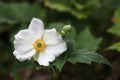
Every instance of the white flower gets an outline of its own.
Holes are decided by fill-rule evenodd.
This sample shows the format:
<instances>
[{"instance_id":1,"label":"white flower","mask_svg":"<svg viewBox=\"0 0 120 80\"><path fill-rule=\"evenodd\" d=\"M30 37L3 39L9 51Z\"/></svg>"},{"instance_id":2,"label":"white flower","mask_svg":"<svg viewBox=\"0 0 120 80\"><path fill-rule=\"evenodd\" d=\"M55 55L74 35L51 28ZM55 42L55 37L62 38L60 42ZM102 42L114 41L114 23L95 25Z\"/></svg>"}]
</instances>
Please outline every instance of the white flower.
<instances>
[{"instance_id":1,"label":"white flower","mask_svg":"<svg viewBox=\"0 0 120 80\"><path fill-rule=\"evenodd\" d=\"M15 35L14 46L15 49L13 53L19 61L29 60L33 57L40 65L47 66L49 65L49 62L51 62L55 60L55 57L57 57L61 54L67 49L66 42L63 40L62 39L61 35L57 32L55 28L48 30L44 30L44 25L42 21L36 18L33 18L30 24L28 29L22 30L20 31Z\"/></svg>"}]
</instances>

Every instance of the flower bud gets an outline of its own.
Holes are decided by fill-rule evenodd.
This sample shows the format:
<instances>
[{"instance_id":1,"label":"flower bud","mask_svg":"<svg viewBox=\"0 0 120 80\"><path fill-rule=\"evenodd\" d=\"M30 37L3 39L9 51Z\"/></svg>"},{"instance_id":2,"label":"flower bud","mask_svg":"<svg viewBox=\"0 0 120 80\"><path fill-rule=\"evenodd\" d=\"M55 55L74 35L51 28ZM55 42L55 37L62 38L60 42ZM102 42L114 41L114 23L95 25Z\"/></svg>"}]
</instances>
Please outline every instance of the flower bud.
<instances>
[{"instance_id":1,"label":"flower bud","mask_svg":"<svg viewBox=\"0 0 120 80\"><path fill-rule=\"evenodd\" d=\"M65 25L63 28L63 30L66 34L66 32L70 32L71 30L71 25Z\"/></svg>"},{"instance_id":2,"label":"flower bud","mask_svg":"<svg viewBox=\"0 0 120 80\"><path fill-rule=\"evenodd\" d=\"M65 30L64 32L62 29L61 34L62 36L66 36Z\"/></svg>"}]
</instances>

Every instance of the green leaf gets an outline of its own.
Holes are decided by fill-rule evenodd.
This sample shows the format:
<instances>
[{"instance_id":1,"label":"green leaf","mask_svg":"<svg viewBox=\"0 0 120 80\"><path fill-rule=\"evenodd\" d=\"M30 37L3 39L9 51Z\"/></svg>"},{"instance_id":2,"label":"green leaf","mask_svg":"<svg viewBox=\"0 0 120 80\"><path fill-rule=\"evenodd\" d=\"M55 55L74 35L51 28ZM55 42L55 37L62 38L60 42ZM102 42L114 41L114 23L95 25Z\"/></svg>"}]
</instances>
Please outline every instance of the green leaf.
<instances>
[{"instance_id":1,"label":"green leaf","mask_svg":"<svg viewBox=\"0 0 120 80\"><path fill-rule=\"evenodd\" d=\"M38 5L40 4L35 3L31 5L32 4L24 3L8 3L10 4L2 3L0 1L0 23L4 23L2 22L6 23L11 24L18 22L22 22L20 21L26 22L30 21L33 17L37 17L43 19L45 16L45 9L44 9L40 6Z\"/></svg>"},{"instance_id":2,"label":"green leaf","mask_svg":"<svg viewBox=\"0 0 120 80\"><path fill-rule=\"evenodd\" d=\"M83 49L87 49L96 50L100 47L98 47L102 40L102 38L95 38L91 33L89 28L86 28L86 29L79 33L79 35L78 35L76 43L77 43L76 46L77 44L77 48Z\"/></svg>"},{"instance_id":3,"label":"green leaf","mask_svg":"<svg viewBox=\"0 0 120 80\"><path fill-rule=\"evenodd\" d=\"M120 36L120 8L119 8L115 11L114 18L115 22L114 20L114 26L109 29L108 28L108 32L109 32L118 36Z\"/></svg>"},{"instance_id":4,"label":"green leaf","mask_svg":"<svg viewBox=\"0 0 120 80\"><path fill-rule=\"evenodd\" d=\"M60 59L54 60L56 61L51 64L56 67L59 71L61 71L64 65L67 61L66 59L58 58Z\"/></svg>"},{"instance_id":5,"label":"green leaf","mask_svg":"<svg viewBox=\"0 0 120 80\"><path fill-rule=\"evenodd\" d=\"M108 29L108 33L109 32L115 35L120 36L120 24L115 24L112 28Z\"/></svg>"},{"instance_id":6,"label":"green leaf","mask_svg":"<svg viewBox=\"0 0 120 80\"><path fill-rule=\"evenodd\" d=\"M108 28L108 32L109 32L115 35L120 36L120 7L117 9L116 10L114 16L114 26L109 29ZM120 51L120 42L117 42L115 43L106 49L108 49Z\"/></svg>"},{"instance_id":7,"label":"green leaf","mask_svg":"<svg viewBox=\"0 0 120 80\"><path fill-rule=\"evenodd\" d=\"M120 42L117 42L115 43L106 49L116 50L120 52Z\"/></svg>"},{"instance_id":8,"label":"green leaf","mask_svg":"<svg viewBox=\"0 0 120 80\"><path fill-rule=\"evenodd\" d=\"M43 66L40 66L36 61L32 60L21 62L17 60L15 60L13 64L12 71L13 72L19 72L26 69L38 69L36 70L40 69L43 69Z\"/></svg>"},{"instance_id":9,"label":"green leaf","mask_svg":"<svg viewBox=\"0 0 120 80\"><path fill-rule=\"evenodd\" d=\"M64 12L68 12L77 18L80 18L78 19L83 18L87 18L88 16L89 15L90 15L92 11L93 11L95 7L93 6L97 6L99 0L89 0L91 1L84 0L86 1L82 3L82 2L75 0L63 0L65 1L59 0L61 1L55 0L44 0L46 6L50 7L52 9L59 10L57 11Z\"/></svg>"},{"instance_id":10,"label":"green leaf","mask_svg":"<svg viewBox=\"0 0 120 80\"><path fill-rule=\"evenodd\" d=\"M93 62L103 63L108 65L111 66L111 63L101 55L97 53L94 51L86 49L80 49L82 50L78 50L72 53L70 59L69 57L69 62L72 62L74 64L78 62L81 63L91 64Z\"/></svg>"}]
</instances>

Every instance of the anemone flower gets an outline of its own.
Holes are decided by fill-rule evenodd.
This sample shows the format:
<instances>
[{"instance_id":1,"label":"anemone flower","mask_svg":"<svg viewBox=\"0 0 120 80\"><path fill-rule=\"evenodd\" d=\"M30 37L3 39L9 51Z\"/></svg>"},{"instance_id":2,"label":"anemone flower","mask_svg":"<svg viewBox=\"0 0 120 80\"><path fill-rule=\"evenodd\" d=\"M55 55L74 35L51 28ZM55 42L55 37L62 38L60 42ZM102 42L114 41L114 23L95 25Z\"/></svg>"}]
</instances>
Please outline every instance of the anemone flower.
<instances>
[{"instance_id":1,"label":"anemone flower","mask_svg":"<svg viewBox=\"0 0 120 80\"><path fill-rule=\"evenodd\" d=\"M44 30L44 26L43 22L40 19L34 18L31 21L31 22L28 28L28 29L21 30L15 35L14 46L15 49L13 53L18 60L21 61L30 60L32 58L40 64L38 65L48 66L49 64L49 62L53 62L55 59L57 57L65 51L67 50L66 42L63 40L61 35L57 32L55 28L46 30Z\"/></svg>"}]
</instances>

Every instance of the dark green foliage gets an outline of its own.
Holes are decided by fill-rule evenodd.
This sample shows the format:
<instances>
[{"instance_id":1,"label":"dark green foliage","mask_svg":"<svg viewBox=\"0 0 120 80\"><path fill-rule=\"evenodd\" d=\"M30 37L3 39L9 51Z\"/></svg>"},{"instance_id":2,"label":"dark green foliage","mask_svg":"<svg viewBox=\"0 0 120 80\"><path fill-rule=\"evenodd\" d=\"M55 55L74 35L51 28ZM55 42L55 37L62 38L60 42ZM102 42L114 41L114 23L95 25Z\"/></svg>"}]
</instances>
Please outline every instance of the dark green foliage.
<instances>
[{"instance_id":1,"label":"dark green foliage","mask_svg":"<svg viewBox=\"0 0 120 80\"><path fill-rule=\"evenodd\" d=\"M37 17L43 19L45 18L45 11L40 5L36 3L31 5L28 3L23 2L25 3L9 3L7 4L0 2L0 23L4 23L2 22L10 24L21 22L26 22L30 21L33 17Z\"/></svg>"},{"instance_id":2,"label":"dark green foliage","mask_svg":"<svg viewBox=\"0 0 120 80\"><path fill-rule=\"evenodd\" d=\"M97 7L97 5L99 1L100 0L92 0L88 1L88 0L80 2L76 0L66 0L64 1L60 0L62 1L52 0L44 0L46 6L50 7L52 9L59 10L57 11L64 12L68 12L74 16L80 19L81 18L87 18L95 8L96 5Z\"/></svg>"},{"instance_id":3,"label":"dark green foliage","mask_svg":"<svg viewBox=\"0 0 120 80\"><path fill-rule=\"evenodd\" d=\"M34 60L22 62L20 62L16 60L14 55L12 54L14 50L13 44L14 36L19 30L27 28L29 24L31 19L34 17L36 17L42 20L43 20L46 29L56 28L59 33L61 33L61 29L62 31L64 25L69 25L69 23L72 27L72 31L65 37L63 37L67 43L68 48L67 51L58 57L57 57L55 61L50 63L50 67L53 66L60 71L61 71L64 65L68 62L72 63L76 65L76 63L82 63L91 64L92 62L96 62L106 64L111 66L110 62L106 59L103 56L105 55L109 59L114 63L114 62L111 57L107 56L107 52L106 48L111 50L114 49L120 51L120 1L118 0L0 0L0 80L7 75L9 75L12 73L16 73L12 76L14 76L16 80L21 80L20 76L17 73L26 69L42 69L43 67L38 65ZM93 63L94 67L98 69L98 67L102 70L102 64L99 66ZM100 71L95 70L91 73L94 75L97 73L99 74ZM85 74L89 75L87 71L88 70L87 68ZM115 53L113 57L116 56L117 52L113 52ZM110 73L107 74L103 76L109 76ZM99 79L102 80L107 79L106 77L102 77L105 79ZM102 53L104 55L100 55L98 52ZM109 47L108 48L109 45L113 45ZM109 67L107 66L105 65L105 67ZM87 29L86 27L87 24ZM80 64L83 65L85 64ZM103 74L102 72L100 73ZM89 76L92 77L94 76ZM93 80L95 79L90 79Z\"/></svg>"},{"instance_id":4,"label":"dark green foliage","mask_svg":"<svg viewBox=\"0 0 120 80\"><path fill-rule=\"evenodd\" d=\"M115 11L114 16L112 19L112 20L114 24L114 26L109 29L108 28L108 32L109 32L119 37L120 37L120 8L119 8ZM120 51L120 42L117 42L115 43L106 49L108 49Z\"/></svg>"},{"instance_id":5,"label":"dark green foliage","mask_svg":"<svg viewBox=\"0 0 120 80\"><path fill-rule=\"evenodd\" d=\"M120 42L117 42L115 43L106 49L108 49L120 51Z\"/></svg>"},{"instance_id":6,"label":"dark green foliage","mask_svg":"<svg viewBox=\"0 0 120 80\"><path fill-rule=\"evenodd\" d=\"M79 62L82 63L91 64L93 62L103 63L111 66L111 63L106 59L102 56L94 51L85 49L80 49L82 50L77 50L72 53L74 54L71 54L71 58L68 60L73 63Z\"/></svg>"},{"instance_id":7,"label":"dark green foliage","mask_svg":"<svg viewBox=\"0 0 120 80\"><path fill-rule=\"evenodd\" d=\"M57 60L53 62L52 65L56 67L60 72L62 68L66 62L70 62L74 64L77 63L82 63L91 64L93 62L103 63L108 65L111 66L112 66L110 62L105 58L101 55L92 50L86 49L77 49L79 50L74 49L74 41L70 40L67 41L68 50L61 55L61 56L56 59Z\"/></svg>"},{"instance_id":8,"label":"dark green foliage","mask_svg":"<svg viewBox=\"0 0 120 80\"><path fill-rule=\"evenodd\" d=\"M94 38L94 37L91 33L89 28L86 28L86 29L79 33L78 37L77 38L77 47L81 49L88 48L86 49L97 50L99 47L100 42L101 44L102 39L100 38Z\"/></svg>"},{"instance_id":9,"label":"dark green foliage","mask_svg":"<svg viewBox=\"0 0 120 80\"><path fill-rule=\"evenodd\" d=\"M112 20L114 24L114 26L107 31L118 36L120 36L120 30L119 32L120 28L120 23L119 25L120 21L120 8L118 8L115 12L113 17Z\"/></svg>"}]
</instances>

